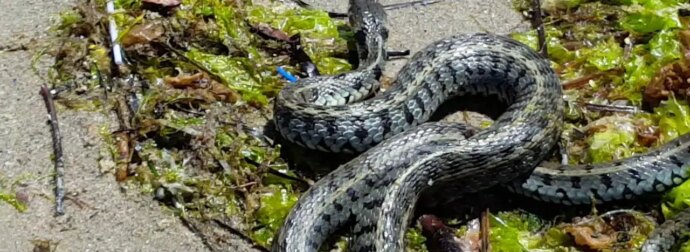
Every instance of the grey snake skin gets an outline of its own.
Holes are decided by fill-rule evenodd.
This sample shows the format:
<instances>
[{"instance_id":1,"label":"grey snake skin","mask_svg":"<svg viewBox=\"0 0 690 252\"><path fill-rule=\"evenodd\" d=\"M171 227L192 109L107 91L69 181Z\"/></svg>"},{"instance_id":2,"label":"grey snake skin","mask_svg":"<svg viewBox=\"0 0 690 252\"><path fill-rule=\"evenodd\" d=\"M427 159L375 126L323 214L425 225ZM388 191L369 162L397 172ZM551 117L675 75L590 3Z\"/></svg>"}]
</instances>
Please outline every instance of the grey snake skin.
<instances>
[{"instance_id":1,"label":"grey snake skin","mask_svg":"<svg viewBox=\"0 0 690 252\"><path fill-rule=\"evenodd\" d=\"M690 135L684 135L645 154L604 164L543 168L538 166L555 146L562 130L563 105L561 84L548 61L526 46L507 37L482 33L453 36L433 43L414 55L400 71L392 87L384 92L376 94L386 58L385 44L388 34L385 24L386 13L378 2L373 0L350 0L349 17L357 43L359 67L355 70L344 74L306 78L284 88L275 101L274 124L284 138L307 148L329 152L361 153L358 157L345 164L318 181L302 195L273 241L272 251L316 251L335 233L349 227L352 238L348 247L349 251L404 251L404 232L413 217L415 203L425 190L449 187L454 189L444 193L455 196L478 191L497 185L504 185L513 192L539 200L569 205L587 204L634 198L651 193L663 192L687 180L690 158ZM428 121L432 114L446 100L467 94L496 95L511 105L488 129L479 130L463 125ZM678 228L690 222L688 217L666 221L671 228L659 228L644 245L643 251L665 251L679 240L677 236L658 235L665 232L679 234Z\"/></svg>"}]
</instances>

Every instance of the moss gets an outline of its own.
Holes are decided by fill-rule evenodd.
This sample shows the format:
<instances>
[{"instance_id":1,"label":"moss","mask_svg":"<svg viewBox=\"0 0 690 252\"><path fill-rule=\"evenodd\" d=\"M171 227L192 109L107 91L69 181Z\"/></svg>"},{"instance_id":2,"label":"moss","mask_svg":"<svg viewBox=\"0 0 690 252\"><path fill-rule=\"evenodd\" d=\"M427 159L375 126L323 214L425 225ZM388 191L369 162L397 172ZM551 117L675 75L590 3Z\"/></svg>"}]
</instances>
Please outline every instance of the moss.
<instances>
[{"instance_id":1,"label":"moss","mask_svg":"<svg viewBox=\"0 0 690 252\"><path fill-rule=\"evenodd\" d=\"M571 239L562 229L551 227L540 233L539 231L545 228L545 223L535 215L530 214L518 211L512 211L510 212L500 212L496 215L491 215L490 223L491 227L490 240L493 251L568 251L568 248L563 246Z\"/></svg>"},{"instance_id":2,"label":"moss","mask_svg":"<svg viewBox=\"0 0 690 252\"><path fill-rule=\"evenodd\" d=\"M594 67L600 71L605 71L610 70L619 66L623 60L623 49L612 37L604 42L598 44L594 47L590 49L581 52L581 57L585 57L588 64Z\"/></svg>"},{"instance_id":3,"label":"moss","mask_svg":"<svg viewBox=\"0 0 690 252\"><path fill-rule=\"evenodd\" d=\"M75 10L68 10L70 11L65 11L60 13L59 18L59 24L51 29L55 30L64 30L68 29L73 26L81 23L84 22L83 17L80 13Z\"/></svg>"},{"instance_id":4,"label":"moss","mask_svg":"<svg viewBox=\"0 0 690 252\"><path fill-rule=\"evenodd\" d=\"M607 131L595 133L589 140L589 155L591 163L601 163L616 159L620 159L628 157L632 155L631 147L634 143L636 139L635 132L621 130L611 127Z\"/></svg>"},{"instance_id":5,"label":"moss","mask_svg":"<svg viewBox=\"0 0 690 252\"><path fill-rule=\"evenodd\" d=\"M406 251L424 252L428 251L425 245L426 239L422 234L421 228L413 227L408 229L405 235L406 243Z\"/></svg>"},{"instance_id":6,"label":"moss","mask_svg":"<svg viewBox=\"0 0 690 252\"><path fill-rule=\"evenodd\" d=\"M676 138L679 136L690 132L690 108L687 103L688 102L671 99L667 101L663 101L659 107L655 108L655 114L658 119L658 124L660 129L663 142L667 142Z\"/></svg>"},{"instance_id":7,"label":"moss","mask_svg":"<svg viewBox=\"0 0 690 252\"><path fill-rule=\"evenodd\" d=\"M264 188L269 191L260 196L260 207L256 213L256 218L258 222L262 227L254 232L254 236L257 241L264 246L268 246L270 245L275 232L279 230L293 205L297 202L298 197L295 193L291 193L289 189L278 186L272 185Z\"/></svg>"}]
</instances>

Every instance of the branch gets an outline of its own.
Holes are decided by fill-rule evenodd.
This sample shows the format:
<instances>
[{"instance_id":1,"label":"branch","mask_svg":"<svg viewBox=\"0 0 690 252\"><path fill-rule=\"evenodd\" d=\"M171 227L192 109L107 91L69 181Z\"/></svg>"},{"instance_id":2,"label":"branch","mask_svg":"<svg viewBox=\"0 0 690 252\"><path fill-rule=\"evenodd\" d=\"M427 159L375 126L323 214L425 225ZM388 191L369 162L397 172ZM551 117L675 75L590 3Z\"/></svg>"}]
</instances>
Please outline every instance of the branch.
<instances>
[{"instance_id":1,"label":"branch","mask_svg":"<svg viewBox=\"0 0 690 252\"><path fill-rule=\"evenodd\" d=\"M488 208L481 212L480 230L481 242L480 252L489 252L489 245L490 247L489 240L489 236L490 228L489 221L490 215L489 210Z\"/></svg>"},{"instance_id":2,"label":"branch","mask_svg":"<svg viewBox=\"0 0 690 252\"><path fill-rule=\"evenodd\" d=\"M59 132L58 120L54 102L50 90L43 84L39 93L43 97L49 116L49 121L51 128L52 137L55 160L55 216L59 216L64 215L64 199L65 195L64 182L64 162L60 131Z\"/></svg>"},{"instance_id":3,"label":"branch","mask_svg":"<svg viewBox=\"0 0 690 252\"><path fill-rule=\"evenodd\" d=\"M541 55L548 58L548 53L546 43L544 26L542 18L541 5L540 0L532 0L532 24L535 29L536 27L538 38L538 50Z\"/></svg>"}]
</instances>

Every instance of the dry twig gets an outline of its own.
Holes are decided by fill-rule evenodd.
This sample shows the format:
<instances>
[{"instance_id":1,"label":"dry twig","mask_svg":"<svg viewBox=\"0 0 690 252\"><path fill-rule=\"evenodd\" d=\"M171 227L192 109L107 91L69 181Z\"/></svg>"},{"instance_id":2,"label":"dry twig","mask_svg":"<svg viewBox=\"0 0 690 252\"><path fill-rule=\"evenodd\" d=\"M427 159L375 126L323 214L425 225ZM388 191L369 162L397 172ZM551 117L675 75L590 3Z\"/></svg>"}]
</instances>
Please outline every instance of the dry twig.
<instances>
[{"instance_id":1,"label":"dry twig","mask_svg":"<svg viewBox=\"0 0 690 252\"><path fill-rule=\"evenodd\" d=\"M489 210L488 208L484 210L486 211L482 211L481 216L480 228L481 242L481 246L480 251L483 252L489 252L489 232L490 228L489 221Z\"/></svg>"},{"instance_id":2,"label":"dry twig","mask_svg":"<svg viewBox=\"0 0 690 252\"><path fill-rule=\"evenodd\" d=\"M394 10L407 8L412 7L420 6L424 7L438 3L443 0L418 0L414 1L384 5L383 6L383 10ZM294 3L298 6L302 8L310 9L314 9L314 7L307 3L301 0L289 0ZM327 12L331 18L348 18L348 13L333 12Z\"/></svg>"},{"instance_id":3,"label":"dry twig","mask_svg":"<svg viewBox=\"0 0 690 252\"><path fill-rule=\"evenodd\" d=\"M546 43L544 24L543 24L540 0L532 0L532 24L535 29L536 27L538 38L538 50L541 55L548 58L548 53Z\"/></svg>"},{"instance_id":4,"label":"dry twig","mask_svg":"<svg viewBox=\"0 0 690 252\"><path fill-rule=\"evenodd\" d=\"M585 103L585 107L590 110L595 111L613 112L617 112L633 114L639 113L640 111L641 110L636 107L632 106L612 105L606 104L601 104Z\"/></svg>"},{"instance_id":5,"label":"dry twig","mask_svg":"<svg viewBox=\"0 0 690 252\"><path fill-rule=\"evenodd\" d=\"M393 10L411 7L420 6L425 6L423 7L441 2L441 0L420 0L418 1L414 1L401 3L385 5L383 6L385 10Z\"/></svg>"},{"instance_id":6,"label":"dry twig","mask_svg":"<svg viewBox=\"0 0 690 252\"><path fill-rule=\"evenodd\" d=\"M43 84L39 93L42 95L48 112L52 135L55 164L55 215L57 216L64 215L64 199L65 195L64 180L64 162L62 146L61 142L62 138L59 129L57 116L54 102L50 90Z\"/></svg>"}]
</instances>

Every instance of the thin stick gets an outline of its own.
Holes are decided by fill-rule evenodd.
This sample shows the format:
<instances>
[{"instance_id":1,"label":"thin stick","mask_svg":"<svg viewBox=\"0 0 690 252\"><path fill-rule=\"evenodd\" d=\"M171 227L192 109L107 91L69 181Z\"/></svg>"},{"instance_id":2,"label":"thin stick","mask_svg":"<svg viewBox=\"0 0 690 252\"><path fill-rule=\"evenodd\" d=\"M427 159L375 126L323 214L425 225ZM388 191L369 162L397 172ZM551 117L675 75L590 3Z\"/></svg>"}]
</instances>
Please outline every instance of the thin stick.
<instances>
[{"instance_id":1,"label":"thin stick","mask_svg":"<svg viewBox=\"0 0 690 252\"><path fill-rule=\"evenodd\" d=\"M64 215L64 199L65 195L64 180L64 160L61 140L62 140L58 124L58 120L54 102L50 90L43 84L39 93L42 95L48 112L52 135L53 147L55 159L55 216L59 216Z\"/></svg>"},{"instance_id":2,"label":"thin stick","mask_svg":"<svg viewBox=\"0 0 690 252\"><path fill-rule=\"evenodd\" d=\"M415 1L400 3L394 4L384 5L384 10L395 10L405 8L412 7L420 5L425 7L426 6L434 4L441 2L441 0L418 0L420 1Z\"/></svg>"},{"instance_id":3,"label":"thin stick","mask_svg":"<svg viewBox=\"0 0 690 252\"><path fill-rule=\"evenodd\" d=\"M413 1L393 4L383 5L383 9L387 11L390 10L394 10L406 8L411 7L420 6L424 7L441 2L443 0L416 0L418 1ZM310 9L314 9L314 7L307 3L301 0L290 0L302 8ZM330 18L344 18L349 17L347 13L332 12L328 12Z\"/></svg>"},{"instance_id":4,"label":"thin stick","mask_svg":"<svg viewBox=\"0 0 690 252\"><path fill-rule=\"evenodd\" d=\"M585 107L590 110L597 111L614 112L618 112L634 114L639 113L639 109L637 107L631 106L610 105L602 104L585 103Z\"/></svg>"},{"instance_id":5,"label":"thin stick","mask_svg":"<svg viewBox=\"0 0 690 252\"><path fill-rule=\"evenodd\" d=\"M480 228L481 242L481 246L480 251L483 252L489 252L489 234L490 230L489 217L489 210L487 207L484 212L483 210L481 214Z\"/></svg>"},{"instance_id":6,"label":"thin stick","mask_svg":"<svg viewBox=\"0 0 690 252\"><path fill-rule=\"evenodd\" d=\"M541 8L540 0L532 0L532 13L533 11L532 20L532 25L536 28L538 37L538 50L541 55L548 58L548 53L546 44L545 35L544 24L543 24Z\"/></svg>"}]
</instances>

